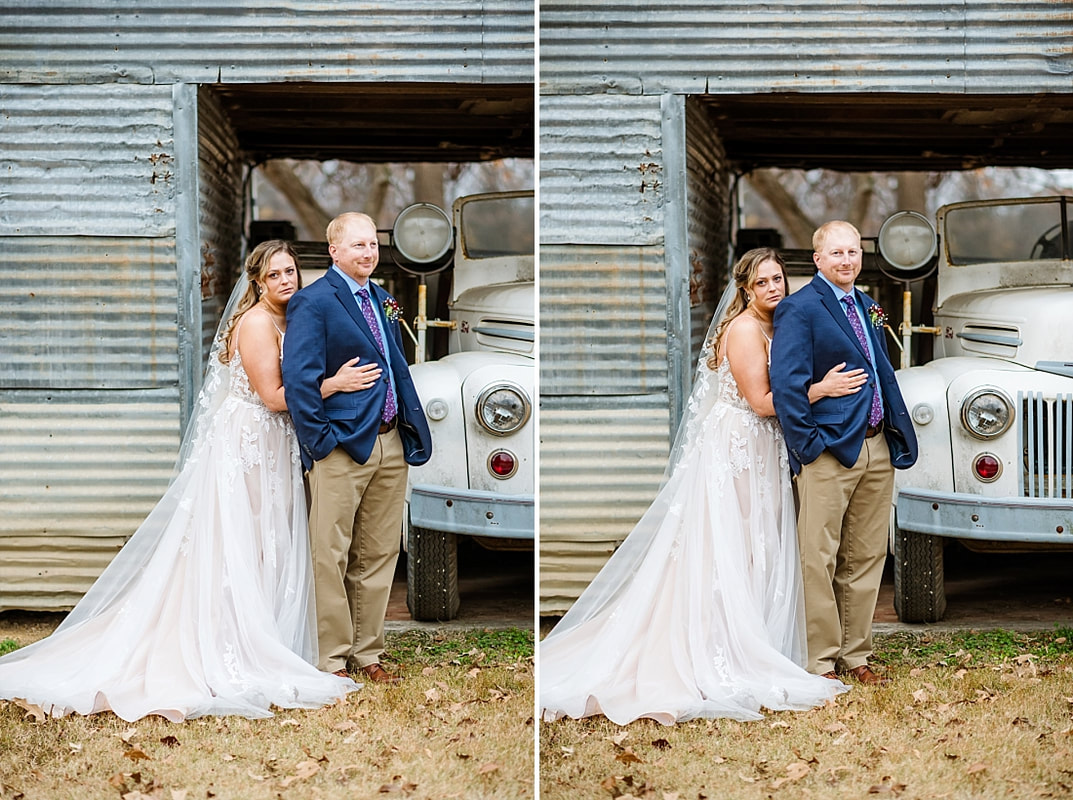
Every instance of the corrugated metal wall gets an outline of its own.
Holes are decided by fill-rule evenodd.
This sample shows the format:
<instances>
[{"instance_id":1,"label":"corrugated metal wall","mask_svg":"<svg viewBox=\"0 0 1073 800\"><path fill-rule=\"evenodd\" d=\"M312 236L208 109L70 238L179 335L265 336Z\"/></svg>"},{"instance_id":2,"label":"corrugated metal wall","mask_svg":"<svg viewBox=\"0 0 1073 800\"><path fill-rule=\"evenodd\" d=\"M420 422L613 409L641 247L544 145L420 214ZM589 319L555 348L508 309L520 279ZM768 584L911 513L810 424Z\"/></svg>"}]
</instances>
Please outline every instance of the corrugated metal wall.
<instances>
[{"instance_id":1,"label":"corrugated metal wall","mask_svg":"<svg viewBox=\"0 0 1073 800\"><path fill-rule=\"evenodd\" d=\"M728 180L724 154L703 110L686 104L682 98L586 96L541 98L541 305L540 516L541 614L564 612L639 518L657 492L681 404L687 395L700 342L722 288L720 277L726 273Z\"/></svg>"},{"instance_id":2,"label":"corrugated metal wall","mask_svg":"<svg viewBox=\"0 0 1073 800\"><path fill-rule=\"evenodd\" d=\"M307 81L529 83L533 74L533 2L504 0L489 8L484 1L248 4L209 0L192 7L156 0L54 5L37 0L10 0L0 8L0 533L0 609L72 606L168 485L181 425L192 403L220 306L239 267L243 171L238 142L216 97L203 84Z\"/></svg>"},{"instance_id":3,"label":"corrugated metal wall","mask_svg":"<svg viewBox=\"0 0 1073 800\"><path fill-rule=\"evenodd\" d=\"M0 460L0 608L72 606L159 497L170 477L179 435L178 378L181 356L177 347L178 307L175 248L175 197L171 87L128 85L0 86L0 151L3 155L4 190L0 192Z\"/></svg>"},{"instance_id":4,"label":"corrugated metal wall","mask_svg":"<svg viewBox=\"0 0 1073 800\"><path fill-rule=\"evenodd\" d=\"M426 0L382 0L378 2L290 2L274 4L204 0L193 7L164 0L117 0L113 2L51 5L40 0L7 0L0 9L0 81L7 83L208 84L219 82L358 81L531 82L533 73L534 3L528 0L430 2Z\"/></svg>"},{"instance_id":5,"label":"corrugated metal wall","mask_svg":"<svg viewBox=\"0 0 1073 800\"><path fill-rule=\"evenodd\" d=\"M541 135L541 611L563 612L654 496L671 431L677 423L700 346L727 276L731 178L717 132L695 98L707 94L762 95L777 92L1070 92L1073 58L1069 45L1073 21L1069 2L883 2L864 5L851 0L819 0L774 4L690 0L674 4L653 4L639 0L546 0L540 5ZM625 253L652 249L653 276L658 268L655 251L662 248L665 285L662 309L647 296L631 308L617 299L640 293L641 271L622 267L643 260ZM642 146L652 154L654 182L639 192L635 180ZM607 344L619 340L628 356ZM658 411L668 427L659 431Z\"/></svg>"},{"instance_id":6,"label":"corrugated metal wall","mask_svg":"<svg viewBox=\"0 0 1073 800\"><path fill-rule=\"evenodd\" d=\"M173 387L159 390L110 392L29 390L0 391L0 479L3 501L0 516L0 610L11 608L52 610L73 606L160 497L169 480L179 439L177 390Z\"/></svg>"},{"instance_id":7,"label":"corrugated metal wall","mask_svg":"<svg viewBox=\"0 0 1073 800\"><path fill-rule=\"evenodd\" d=\"M241 257L243 218L242 182L244 175L237 138L212 90L204 87L198 91L198 224L200 251L200 281L202 364L207 355L225 303L231 288L242 269Z\"/></svg>"},{"instance_id":8,"label":"corrugated metal wall","mask_svg":"<svg viewBox=\"0 0 1073 800\"><path fill-rule=\"evenodd\" d=\"M700 0L658 5L641 0L546 0L540 4L541 30L540 63L543 94L605 93L646 95L799 91L1057 92L1069 92L1073 63L1069 42L1073 27L1069 2L1044 1L968 0L954 4L940 0L888 0L864 4L851 0L797 0L792 3L759 3Z\"/></svg>"},{"instance_id":9,"label":"corrugated metal wall","mask_svg":"<svg viewBox=\"0 0 1073 800\"><path fill-rule=\"evenodd\" d=\"M0 175L4 184L0 196L0 236L91 236L158 237L174 234L174 199L173 168L169 161L172 142L172 87L125 84L69 86L55 85L0 85ZM11 51L0 44L0 51L10 58Z\"/></svg>"}]
</instances>

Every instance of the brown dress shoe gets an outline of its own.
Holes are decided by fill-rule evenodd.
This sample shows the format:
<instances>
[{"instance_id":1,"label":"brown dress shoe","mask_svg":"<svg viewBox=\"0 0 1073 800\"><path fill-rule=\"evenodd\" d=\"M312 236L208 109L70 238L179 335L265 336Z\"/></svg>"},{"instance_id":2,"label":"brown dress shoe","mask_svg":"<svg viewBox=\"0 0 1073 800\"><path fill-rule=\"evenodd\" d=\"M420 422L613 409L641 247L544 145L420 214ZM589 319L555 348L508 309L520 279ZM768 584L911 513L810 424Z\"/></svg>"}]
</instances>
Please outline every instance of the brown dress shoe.
<instances>
[{"instance_id":1,"label":"brown dress shoe","mask_svg":"<svg viewBox=\"0 0 1073 800\"><path fill-rule=\"evenodd\" d=\"M332 674L339 677L350 678L348 671L345 669L340 669L333 672Z\"/></svg>"},{"instance_id":2,"label":"brown dress shoe","mask_svg":"<svg viewBox=\"0 0 1073 800\"><path fill-rule=\"evenodd\" d=\"M382 668L379 663L375 663L361 668L370 681L384 683L394 684L401 681L400 677L392 675Z\"/></svg>"},{"instance_id":3,"label":"brown dress shoe","mask_svg":"<svg viewBox=\"0 0 1073 800\"><path fill-rule=\"evenodd\" d=\"M863 684L880 686L889 684L891 682L889 678L883 677L873 672L869 666L865 664L849 670L847 672L852 678Z\"/></svg>"},{"instance_id":4,"label":"brown dress shoe","mask_svg":"<svg viewBox=\"0 0 1073 800\"><path fill-rule=\"evenodd\" d=\"M820 675L821 677L832 680L839 680L838 676L834 670L830 670Z\"/></svg>"}]
</instances>

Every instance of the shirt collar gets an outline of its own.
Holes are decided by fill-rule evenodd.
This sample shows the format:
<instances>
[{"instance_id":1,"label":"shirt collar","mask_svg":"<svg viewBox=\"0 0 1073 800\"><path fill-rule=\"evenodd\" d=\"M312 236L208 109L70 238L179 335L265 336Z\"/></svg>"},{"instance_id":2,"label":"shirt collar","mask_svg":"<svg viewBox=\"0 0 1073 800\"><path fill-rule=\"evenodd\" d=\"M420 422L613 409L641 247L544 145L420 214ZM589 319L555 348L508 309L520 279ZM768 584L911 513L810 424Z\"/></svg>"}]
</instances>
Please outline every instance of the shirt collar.
<instances>
[{"instance_id":1,"label":"shirt collar","mask_svg":"<svg viewBox=\"0 0 1073 800\"><path fill-rule=\"evenodd\" d=\"M852 297L856 305L856 301L855 292L847 292L834 284L821 272L817 271L816 275L834 292L836 298L840 303L846 295Z\"/></svg>"},{"instance_id":2,"label":"shirt collar","mask_svg":"<svg viewBox=\"0 0 1073 800\"><path fill-rule=\"evenodd\" d=\"M348 286L352 294L354 294L361 288L368 289L371 295L370 281L367 281L365 285L360 284L353 278L344 272L333 262L331 269L341 276Z\"/></svg>"}]
</instances>

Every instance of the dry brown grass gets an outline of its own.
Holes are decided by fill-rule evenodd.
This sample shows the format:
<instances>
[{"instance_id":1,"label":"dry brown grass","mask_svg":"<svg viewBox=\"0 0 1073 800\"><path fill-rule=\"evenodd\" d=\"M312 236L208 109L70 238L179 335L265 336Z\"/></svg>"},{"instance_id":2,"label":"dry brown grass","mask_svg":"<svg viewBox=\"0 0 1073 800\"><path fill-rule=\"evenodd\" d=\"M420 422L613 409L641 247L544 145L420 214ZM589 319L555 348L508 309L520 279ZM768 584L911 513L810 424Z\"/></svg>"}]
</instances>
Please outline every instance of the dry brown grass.
<instances>
[{"instance_id":1,"label":"dry brown grass","mask_svg":"<svg viewBox=\"0 0 1073 800\"><path fill-rule=\"evenodd\" d=\"M532 633L516 630L435 633L389 633L389 650L398 658L405 681L394 688L370 684L333 707L312 711L280 710L273 719L206 718L175 725L154 716L130 725L110 714L35 722L13 703L0 703L0 798L79 800L103 798L182 800L269 798L429 798L534 798Z\"/></svg>"},{"instance_id":2,"label":"dry brown grass","mask_svg":"<svg viewBox=\"0 0 1073 800\"><path fill-rule=\"evenodd\" d=\"M879 688L858 686L829 705L813 711L772 713L763 721L744 723L722 720L697 720L670 728L645 720L621 729L602 718L539 724L541 800L644 797L659 800L701 800L705 798L862 798L875 795L902 798L997 798L1066 797L1073 794L1073 654L1068 631L1028 635L1002 632L876 637L894 684Z\"/></svg>"}]
</instances>

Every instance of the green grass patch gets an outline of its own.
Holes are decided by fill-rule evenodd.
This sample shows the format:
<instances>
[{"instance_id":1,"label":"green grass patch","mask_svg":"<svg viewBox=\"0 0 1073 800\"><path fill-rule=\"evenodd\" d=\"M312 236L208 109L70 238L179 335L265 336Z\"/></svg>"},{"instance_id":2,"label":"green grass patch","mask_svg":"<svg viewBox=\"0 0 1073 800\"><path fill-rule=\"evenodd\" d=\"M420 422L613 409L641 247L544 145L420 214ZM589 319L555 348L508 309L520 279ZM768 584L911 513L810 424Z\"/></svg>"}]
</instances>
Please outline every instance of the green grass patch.
<instances>
[{"instance_id":1,"label":"green grass patch","mask_svg":"<svg viewBox=\"0 0 1073 800\"><path fill-rule=\"evenodd\" d=\"M510 628L501 630L487 630L429 631L413 630L387 634L387 649L392 658L401 663L433 666L452 664L463 666L502 663L513 663L532 658L534 653L534 641L532 631L518 628Z\"/></svg>"},{"instance_id":2,"label":"green grass patch","mask_svg":"<svg viewBox=\"0 0 1073 800\"><path fill-rule=\"evenodd\" d=\"M0 656L2 656L19 649L19 644L14 639L6 638L1 640L0 641Z\"/></svg>"},{"instance_id":3,"label":"green grass patch","mask_svg":"<svg viewBox=\"0 0 1073 800\"><path fill-rule=\"evenodd\" d=\"M1019 632L1003 630L973 630L938 632L904 632L876 635L873 642L877 660L890 666L921 666L932 665L947 666L971 662L975 665L997 664L1026 655L1047 658L1073 654L1073 628L1057 626L1051 631Z\"/></svg>"}]
</instances>

